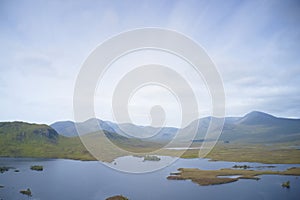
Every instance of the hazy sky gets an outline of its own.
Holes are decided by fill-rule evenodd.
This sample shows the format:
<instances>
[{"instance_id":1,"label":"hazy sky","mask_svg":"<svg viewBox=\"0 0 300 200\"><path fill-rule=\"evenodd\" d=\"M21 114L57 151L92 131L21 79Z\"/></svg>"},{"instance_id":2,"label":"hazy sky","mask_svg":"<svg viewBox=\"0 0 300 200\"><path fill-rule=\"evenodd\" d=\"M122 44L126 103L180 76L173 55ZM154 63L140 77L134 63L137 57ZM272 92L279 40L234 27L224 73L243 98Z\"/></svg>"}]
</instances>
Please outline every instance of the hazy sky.
<instances>
[{"instance_id":1,"label":"hazy sky","mask_svg":"<svg viewBox=\"0 0 300 200\"><path fill-rule=\"evenodd\" d=\"M300 1L281 0L235 1L166 1L162 0L152 1L110 1L28 1L0 0L0 109L0 121L22 120L31 122L50 123L60 120L73 119L73 94L75 81L82 64L92 50L102 42L114 35L127 30L146 27L158 27L171 29L182 33L192 38L204 48L216 65L223 79L226 97L226 114L233 116L239 116L253 110L263 111L279 116L300 118ZM168 106L167 110L173 110L172 96L163 96L163 89L155 88L149 88L154 99L144 98L145 110L140 108L139 96L133 98L131 114L137 123L148 123L143 117L139 118L143 113L147 116L149 104L164 99ZM107 120L112 120L109 111L109 103L104 101L97 106L97 117ZM209 109L205 106L199 111L203 116L209 114ZM148 97L149 93L140 91L140 96ZM171 118L167 125L174 125ZM174 110L179 109L174 104ZM133 106L136 99L137 105Z\"/></svg>"}]
</instances>

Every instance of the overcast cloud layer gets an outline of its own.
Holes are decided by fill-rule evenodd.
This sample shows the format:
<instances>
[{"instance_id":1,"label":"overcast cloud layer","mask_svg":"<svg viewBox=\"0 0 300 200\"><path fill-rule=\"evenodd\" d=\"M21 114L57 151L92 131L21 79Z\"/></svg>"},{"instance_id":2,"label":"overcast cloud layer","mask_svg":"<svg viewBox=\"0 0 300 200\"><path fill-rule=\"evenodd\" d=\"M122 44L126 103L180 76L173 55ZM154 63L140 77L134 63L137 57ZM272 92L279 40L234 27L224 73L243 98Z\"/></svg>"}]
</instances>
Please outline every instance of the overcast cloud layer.
<instances>
[{"instance_id":1,"label":"overcast cloud layer","mask_svg":"<svg viewBox=\"0 0 300 200\"><path fill-rule=\"evenodd\" d=\"M220 1L140 1L19 1L1 0L0 5L0 102L1 109L0 121L8 121L21 120L42 123L50 123L60 120L73 119L73 94L75 81L82 64L92 50L99 44L112 36L124 31L136 28L151 27L158 27L171 29L182 33L193 39L203 47L216 65L223 79L226 96L226 114L232 116L239 116L254 110L258 110L270 113L277 116L300 118L300 17L300 1ZM107 120L113 120L107 108L109 102L103 102L97 109L97 117ZM138 105L132 109L136 123L147 124L143 117L139 118L141 109ZM205 108L199 111L204 116L210 114ZM153 93L153 87L151 95L163 93L162 90ZM141 98L146 107L149 102L142 98L142 94ZM171 120L167 125L174 125ZM173 109L178 109L175 104ZM168 95L165 99L171 99ZM172 110L172 106L167 109Z\"/></svg>"}]
</instances>

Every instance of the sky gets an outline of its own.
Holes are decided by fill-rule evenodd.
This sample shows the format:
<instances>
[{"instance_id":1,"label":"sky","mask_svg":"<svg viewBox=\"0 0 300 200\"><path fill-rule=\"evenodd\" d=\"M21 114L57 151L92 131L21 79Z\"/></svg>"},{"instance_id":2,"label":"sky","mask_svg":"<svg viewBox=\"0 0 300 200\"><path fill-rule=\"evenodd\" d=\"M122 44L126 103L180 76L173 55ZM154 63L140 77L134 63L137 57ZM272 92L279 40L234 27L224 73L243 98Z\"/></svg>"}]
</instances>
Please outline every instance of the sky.
<instances>
[{"instance_id":1,"label":"sky","mask_svg":"<svg viewBox=\"0 0 300 200\"><path fill-rule=\"evenodd\" d=\"M125 31L139 28L152 27L164 28L176 31L191 38L203 47L216 66L223 81L226 98L226 116L242 116L251 111L257 110L283 117L300 118L300 1L294 0L220 1L222 0L202 1L157 0L149 1L138 0L124 1L118 0L106 1L67 1L0 0L0 121L13 121L20 120L30 122L51 124L56 121L74 119L73 102L73 96L76 79L84 62L92 51L100 44L113 36ZM180 108L176 103L176 98L162 87L154 86L138 90L129 102L130 115L134 123L145 125L149 123L149 111L153 105L161 103L168 118L167 125L175 127L181 117L173 113L180 113ZM95 95L96 102L95 109L96 117L106 120L115 121L111 112L110 96L108 91L112 91L121 72L117 62L103 83L106 88L105 92L97 91ZM204 85L193 80L192 75L187 77L196 90L199 104L199 117L211 115L211 103ZM147 60L147 51L140 55L131 55L127 62L138 58ZM167 60L168 55L157 55L162 60ZM151 58L156 56L155 52L148 52Z\"/></svg>"}]
</instances>

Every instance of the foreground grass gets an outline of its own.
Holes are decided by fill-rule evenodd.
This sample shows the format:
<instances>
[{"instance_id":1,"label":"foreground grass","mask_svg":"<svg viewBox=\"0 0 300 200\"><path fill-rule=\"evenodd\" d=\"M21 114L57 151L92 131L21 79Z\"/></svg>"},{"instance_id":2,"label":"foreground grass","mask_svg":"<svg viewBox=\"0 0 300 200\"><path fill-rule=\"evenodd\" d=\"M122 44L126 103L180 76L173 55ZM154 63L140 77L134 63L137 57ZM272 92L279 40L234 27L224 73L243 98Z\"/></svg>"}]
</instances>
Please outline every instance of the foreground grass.
<instances>
[{"instance_id":1,"label":"foreground grass","mask_svg":"<svg viewBox=\"0 0 300 200\"><path fill-rule=\"evenodd\" d=\"M266 171L244 170L231 169L209 170L193 169L185 168L180 168L178 173L171 173L171 175L167 177L167 179L172 180L191 180L196 183L203 186L221 184L229 183L237 181L240 179L253 179L257 180L260 179L256 176L263 175L290 175L299 176L300 174L300 168L291 168L285 171ZM221 176L240 176L235 178L225 177L219 177Z\"/></svg>"}]
</instances>

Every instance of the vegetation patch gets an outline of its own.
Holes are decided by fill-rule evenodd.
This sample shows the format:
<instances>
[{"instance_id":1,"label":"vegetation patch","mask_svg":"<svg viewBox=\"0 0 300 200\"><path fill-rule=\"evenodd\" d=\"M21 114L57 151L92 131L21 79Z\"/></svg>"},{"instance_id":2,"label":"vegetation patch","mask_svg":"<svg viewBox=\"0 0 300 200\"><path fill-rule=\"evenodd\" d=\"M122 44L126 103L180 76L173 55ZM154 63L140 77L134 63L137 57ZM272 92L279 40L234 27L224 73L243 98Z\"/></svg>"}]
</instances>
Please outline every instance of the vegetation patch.
<instances>
[{"instance_id":1,"label":"vegetation patch","mask_svg":"<svg viewBox=\"0 0 300 200\"><path fill-rule=\"evenodd\" d=\"M300 164L300 157L299 150L288 148L294 143L279 143L273 144L268 146L259 144L244 144L232 143L225 145L221 144L217 144L213 149L207 156L207 158L211 158L213 160L218 160L236 162L254 162L272 164ZM188 152L187 155L192 156L190 155L195 155L195 152Z\"/></svg>"},{"instance_id":2,"label":"vegetation patch","mask_svg":"<svg viewBox=\"0 0 300 200\"><path fill-rule=\"evenodd\" d=\"M152 155L154 156L147 155L145 157L144 155L144 160L142 161L160 161L161 160L158 156Z\"/></svg>"},{"instance_id":3,"label":"vegetation patch","mask_svg":"<svg viewBox=\"0 0 300 200\"><path fill-rule=\"evenodd\" d=\"M30 169L33 170L39 171L43 171L43 166L37 165L33 165L35 166L31 166Z\"/></svg>"},{"instance_id":4,"label":"vegetation patch","mask_svg":"<svg viewBox=\"0 0 300 200\"><path fill-rule=\"evenodd\" d=\"M3 166L1 167L0 168L0 173L3 173L9 171L11 169L13 169L13 167L9 167Z\"/></svg>"},{"instance_id":5,"label":"vegetation patch","mask_svg":"<svg viewBox=\"0 0 300 200\"><path fill-rule=\"evenodd\" d=\"M237 181L240 179L253 179L257 180L260 179L256 176L263 175L292 175L296 176L300 175L300 168L291 168L285 171L260 171L250 170L238 169L240 170L235 169L231 169L209 170L204 170L192 168L181 168L175 173L171 173L167 178L167 179L172 180L191 180L196 183L203 186L221 184L229 183ZM237 176L239 177L232 178L230 177L229 176ZM229 177L224 177L225 176L227 176ZM285 187L287 186L282 186Z\"/></svg>"},{"instance_id":6,"label":"vegetation patch","mask_svg":"<svg viewBox=\"0 0 300 200\"><path fill-rule=\"evenodd\" d=\"M264 168L275 168L277 166L268 165L270 166L258 166L254 168L257 168L259 169Z\"/></svg>"},{"instance_id":7,"label":"vegetation patch","mask_svg":"<svg viewBox=\"0 0 300 200\"><path fill-rule=\"evenodd\" d=\"M118 196L114 196L106 198L106 200L130 200L128 198L121 195L116 195Z\"/></svg>"},{"instance_id":8,"label":"vegetation patch","mask_svg":"<svg viewBox=\"0 0 300 200\"><path fill-rule=\"evenodd\" d=\"M290 181L286 181L288 182L283 182L282 185L282 187L286 188L290 188Z\"/></svg>"},{"instance_id":9,"label":"vegetation patch","mask_svg":"<svg viewBox=\"0 0 300 200\"><path fill-rule=\"evenodd\" d=\"M246 165L234 165L233 168L247 169L252 167L249 167L251 166Z\"/></svg>"},{"instance_id":10,"label":"vegetation patch","mask_svg":"<svg viewBox=\"0 0 300 200\"><path fill-rule=\"evenodd\" d=\"M28 196L32 196L32 193L30 189L29 188L26 190L21 190L20 193Z\"/></svg>"}]
</instances>

